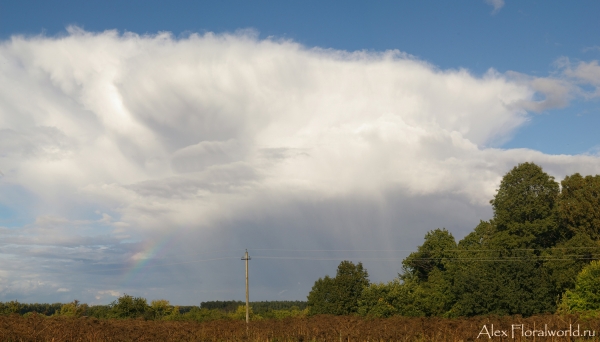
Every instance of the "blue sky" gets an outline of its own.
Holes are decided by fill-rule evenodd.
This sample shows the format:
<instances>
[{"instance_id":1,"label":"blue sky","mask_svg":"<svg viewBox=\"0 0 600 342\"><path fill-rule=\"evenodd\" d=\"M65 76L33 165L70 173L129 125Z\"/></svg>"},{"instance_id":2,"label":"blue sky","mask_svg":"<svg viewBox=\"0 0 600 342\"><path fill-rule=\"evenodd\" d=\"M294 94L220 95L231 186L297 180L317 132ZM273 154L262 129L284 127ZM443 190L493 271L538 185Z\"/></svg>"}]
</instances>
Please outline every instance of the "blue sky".
<instances>
[{"instance_id":1,"label":"blue sky","mask_svg":"<svg viewBox=\"0 0 600 342\"><path fill-rule=\"evenodd\" d=\"M600 122L600 27L598 2L493 1L327 2L222 1L218 2L86 1L4 1L0 3L0 253L0 300L49 302L79 300L91 303L108 303L123 293L188 305L207 300L242 299L243 251L248 248L253 258L253 300L304 300L316 278L332 273L341 259L364 261L373 281L390 281L401 271L401 259L420 244L426 231L445 226L459 239L492 214L489 204L503 174L520 162L534 161L559 180L570 173L600 174L600 144L596 132Z\"/></svg>"}]
</instances>

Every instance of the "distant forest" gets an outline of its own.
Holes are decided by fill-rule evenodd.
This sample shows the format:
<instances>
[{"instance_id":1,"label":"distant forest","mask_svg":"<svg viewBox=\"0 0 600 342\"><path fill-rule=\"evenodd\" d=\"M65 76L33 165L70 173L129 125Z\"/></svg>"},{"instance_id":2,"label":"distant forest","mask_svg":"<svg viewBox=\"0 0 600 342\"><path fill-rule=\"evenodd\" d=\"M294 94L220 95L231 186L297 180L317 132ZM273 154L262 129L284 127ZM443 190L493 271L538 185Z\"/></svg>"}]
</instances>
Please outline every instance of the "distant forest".
<instances>
[{"instance_id":1,"label":"distant forest","mask_svg":"<svg viewBox=\"0 0 600 342\"><path fill-rule=\"evenodd\" d=\"M119 319L136 318L167 320L186 320L203 321L235 319L245 319L245 302L239 301L216 301L202 302L200 306L175 306L164 300L153 300L149 304L145 298L132 296L125 294L108 305L96 305L90 306L76 300L70 303L39 304L39 303L28 304L15 301L0 303L0 315L17 314L27 316L35 313L47 316L95 317L101 319L115 318ZM307 315L307 301L263 301L261 302L250 302L252 319L297 317Z\"/></svg>"},{"instance_id":2,"label":"distant forest","mask_svg":"<svg viewBox=\"0 0 600 342\"><path fill-rule=\"evenodd\" d=\"M249 302L252 309L255 314L264 314L270 311L277 310L289 310L295 308L302 310L306 309L307 305L307 301L261 301L259 302ZM221 310L228 313L236 311L241 306L245 306L245 302L239 301L209 301L205 302L201 302L200 307L202 309L206 309L210 310L215 309Z\"/></svg>"}]
</instances>

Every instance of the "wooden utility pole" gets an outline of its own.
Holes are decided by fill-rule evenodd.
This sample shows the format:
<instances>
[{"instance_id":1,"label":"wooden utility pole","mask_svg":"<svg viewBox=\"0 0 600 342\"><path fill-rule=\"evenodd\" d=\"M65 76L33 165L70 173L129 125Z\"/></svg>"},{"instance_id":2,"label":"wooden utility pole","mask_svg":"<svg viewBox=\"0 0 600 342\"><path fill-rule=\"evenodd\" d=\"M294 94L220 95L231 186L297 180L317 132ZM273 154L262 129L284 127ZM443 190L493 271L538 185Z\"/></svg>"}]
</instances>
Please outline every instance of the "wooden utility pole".
<instances>
[{"instance_id":1,"label":"wooden utility pole","mask_svg":"<svg viewBox=\"0 0 600 342\"><path fill-rule=\"evenodd\" d=\"M248 271L248 262L250 258L246 249L245 256L241 259L246 261L245 262L245 275L246 282L245 280L246 286L246 323L249 323L249 290Z\"/></svg>"}]
</instances>

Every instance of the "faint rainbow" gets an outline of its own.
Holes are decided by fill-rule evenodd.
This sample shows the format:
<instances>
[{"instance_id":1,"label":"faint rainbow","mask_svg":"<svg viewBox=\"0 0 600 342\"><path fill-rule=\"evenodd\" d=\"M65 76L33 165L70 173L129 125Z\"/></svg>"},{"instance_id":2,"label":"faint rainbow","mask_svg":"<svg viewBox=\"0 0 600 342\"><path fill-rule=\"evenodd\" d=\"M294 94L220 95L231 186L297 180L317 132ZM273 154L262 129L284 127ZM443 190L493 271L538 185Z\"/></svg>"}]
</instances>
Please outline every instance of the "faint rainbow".
<instances>
[{"instance_id":1,"label":"faint rainbow","mask_svg":"<svg viewBox=\"0 0 600 342\"><path fill-rule=\"evenodd\" d=\"M171 234L170 236L151 244L141 253L144 257L140 259L135 261L133 265L123 276L121 283L122 285L126 285L135 278L140 275L147 265L154 261L158 260L165 256L166 252L170 250L173 247L175 234ZM154 266L158 266L161 264L157 264Z\"/></svg>"}]
</instances>

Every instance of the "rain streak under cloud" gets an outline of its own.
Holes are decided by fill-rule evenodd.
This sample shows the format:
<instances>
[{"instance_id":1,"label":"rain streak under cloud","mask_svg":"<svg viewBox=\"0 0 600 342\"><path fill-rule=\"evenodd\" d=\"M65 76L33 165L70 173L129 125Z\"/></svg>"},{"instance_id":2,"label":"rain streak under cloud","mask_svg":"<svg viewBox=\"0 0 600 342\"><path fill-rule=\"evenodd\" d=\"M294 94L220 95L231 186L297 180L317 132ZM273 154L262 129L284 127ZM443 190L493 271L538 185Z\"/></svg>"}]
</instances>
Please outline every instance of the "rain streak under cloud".
<instances>
[{"instance_id":1,"label":"rain streak under cloud","mask_svg":"<svg viewBox=\"0 0 600 342\"><path fill-rule=\"evenodd\" d=\"M489 203L504 173L520 162L534 161L559 180L569 173L600 174L600 158L595 155L548 155L534 150L498 148L537 111L566 106L573 97L597 97L600 73L597 62L563 63L560 76L545 78L491 70L478 77L465 70L443 70L400 51L356 52L309 48L288 40L260 40L253 33L192 35L176 39L169 34L141 35L111 31L92 33L72 26L62 37L15 37L0 44L0 208L5 218L0 223L0 256L4 265L0 275L0 300L51 302L79 299L91 303L107 303L123 292L152 299L162 297L181 304L243 298L243 263L239 260L247 247L251 253L253 300L304 299L316 278L333 273L341 257L364 262L372 281L389 281L401 271L401 259L419 244L427 230L446 226L458 239L491 214Z\"/></svg>"}]
</instances>

